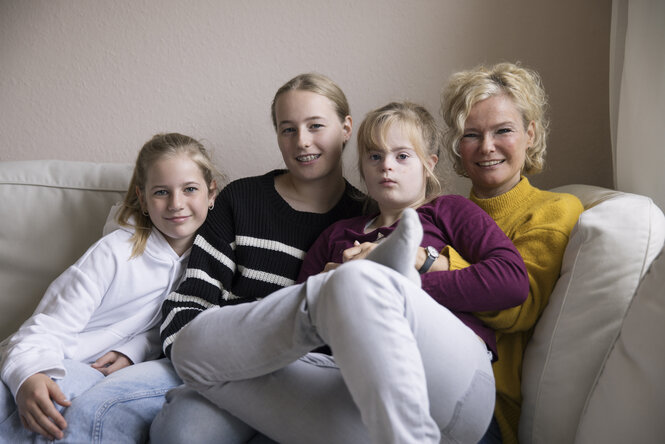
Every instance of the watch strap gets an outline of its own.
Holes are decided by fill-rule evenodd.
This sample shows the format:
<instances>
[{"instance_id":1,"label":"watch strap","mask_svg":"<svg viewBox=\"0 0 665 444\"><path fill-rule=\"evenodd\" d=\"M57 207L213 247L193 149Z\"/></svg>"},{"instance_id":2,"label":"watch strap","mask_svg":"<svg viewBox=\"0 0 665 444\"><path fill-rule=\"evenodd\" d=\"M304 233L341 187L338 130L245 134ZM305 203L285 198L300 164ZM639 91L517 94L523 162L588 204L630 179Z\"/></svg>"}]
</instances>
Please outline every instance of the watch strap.
<instances>
[{"instance_id":1,"label":"watch strap","mask_svg":"<svg viewBox=\"0 0 665 444\"><path fill-rule=\"evenodd\" d=\"M429 250L429 248L424 249L427 253L427 255L425 261L421 267L418 270L419 273L422 274L426 273L431 267L437 258L437 256L432 255Z\"/></svg>"}]
</instances>

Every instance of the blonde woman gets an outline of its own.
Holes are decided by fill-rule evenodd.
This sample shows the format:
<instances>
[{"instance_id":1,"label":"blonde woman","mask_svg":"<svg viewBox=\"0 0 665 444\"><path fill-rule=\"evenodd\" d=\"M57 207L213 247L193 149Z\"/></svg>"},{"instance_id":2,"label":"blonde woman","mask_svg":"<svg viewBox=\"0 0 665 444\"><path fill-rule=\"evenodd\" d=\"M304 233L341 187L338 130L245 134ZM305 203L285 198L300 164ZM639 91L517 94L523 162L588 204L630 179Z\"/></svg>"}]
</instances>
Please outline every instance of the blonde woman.
<instances>
[{"instance_id":1,"label":"blonde woman","mask_svg":"<svg viewBox=\"0 0 665 444\"><path fill-rule=\"evenodd\" d=\"M521 379L522 355L538 318L545 307L559 274L563 255L571 231L583 209L579 200L572 195L548 192L532 186L526 176L538 172L543 168L549 122L545 115L547 99L539 76L536 72L511 63L502 63L489 67L479 67L452 75L442 95L443 118L446 125L445 146L457 173L470 179L472 184L470 199L488 213L512 241L524 259L529 276L529 295L524 304L507 310L477 313L478 318L496 331L499 360L493 364L497 390L497 400L493 424L485 438L490 442L516 443L521 400Z\"/></svg>"}]
</instances>

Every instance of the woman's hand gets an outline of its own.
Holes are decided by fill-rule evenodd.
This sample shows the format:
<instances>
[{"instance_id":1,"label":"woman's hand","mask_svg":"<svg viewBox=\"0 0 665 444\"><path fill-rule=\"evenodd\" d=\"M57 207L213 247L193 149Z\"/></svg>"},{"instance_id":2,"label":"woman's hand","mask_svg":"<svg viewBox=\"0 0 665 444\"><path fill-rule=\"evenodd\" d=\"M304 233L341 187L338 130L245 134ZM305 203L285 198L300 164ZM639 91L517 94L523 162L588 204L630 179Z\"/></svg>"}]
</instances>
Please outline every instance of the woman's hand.
<instances>
[{"instance_id":1,"label":"woman's hand","mask_svg":"<svg viewBox=\"0 0 665 444\"><path fill-rule=\"evenodd\" d=\"M106 376L107 376L116 371L133 364L133 363L128 357L121 353L116 351L110 351L95 361L91 366Z\"/></svg>"},{"instance_id":2,"label":"woman's hand","mask_svg":"<svg viewBox=\"0 0 665 444\"><path fill-rule=\"evenodd\" d=\"M354 241L354 246L347 249L343 252L343 263L350 261L350 260L365 259L367 256L378 244L370 242L365 242L361 244L357 241Z\"/></svg>"},{"instance_id":3,"label":"woman's hand","mask_svg":"<svg viewBox=\"0 0 665 444\"><path fill-rule=\"evenodd\" d=\"M67 427L66 421L54 405L54 401L65 408L71 404L65 397L57 383L43 373L36 373L25 380L17 392L16 399L18 410L23 427L41 435L51 440L64 438L63 430Z\"/></svg>"}]
</instances>

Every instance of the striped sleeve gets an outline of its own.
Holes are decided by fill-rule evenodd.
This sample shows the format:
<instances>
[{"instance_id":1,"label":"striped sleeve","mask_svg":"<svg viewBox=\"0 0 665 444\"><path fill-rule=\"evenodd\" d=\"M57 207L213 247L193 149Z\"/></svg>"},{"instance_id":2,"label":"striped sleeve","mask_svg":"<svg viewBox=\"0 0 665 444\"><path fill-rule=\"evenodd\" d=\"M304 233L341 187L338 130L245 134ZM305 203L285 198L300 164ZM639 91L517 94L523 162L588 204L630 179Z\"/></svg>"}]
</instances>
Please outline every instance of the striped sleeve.
<instances>
[{"instance_id":1,"label":"striped sleeve","mask_svg":"<svg viewBox=\"0 0 665 444\"><path fill-rule=\"evenodd\" d=\"M162 306L161 340L164 353L170 358L171 347L180 331L199 314L211 307L241 304L258 300L287 286L294 284L307 250L322 231L337 220L359 214L362 204L352 196L357 191L347 183L347 191L338 204L328 213L320 214L298 211L289 206L274 189L274 178L282 172L275 171L262 176L239 179L226 186L216 200L215 206L198 232L193 245L184 279L178 289L167 297Z\"/></svg>"},{"instance_id":2,"label":"striped sleeve","mask_svg":"<svg viewBox=\"0 0 665 444\"><path fill-rule=\"evenodd\" d=\"M183 281L178 288L167 296L162 306L162 324L160 330L162 348L166 356L170 358L171 346L180 330L203 311L211 307L221 305L234 298L230 292L233 276L236 271L234 233L232 214L229 201L223 192L217 199L215 207L209 214L204 224L196 235Z\"/></svg>"}]
</instances>

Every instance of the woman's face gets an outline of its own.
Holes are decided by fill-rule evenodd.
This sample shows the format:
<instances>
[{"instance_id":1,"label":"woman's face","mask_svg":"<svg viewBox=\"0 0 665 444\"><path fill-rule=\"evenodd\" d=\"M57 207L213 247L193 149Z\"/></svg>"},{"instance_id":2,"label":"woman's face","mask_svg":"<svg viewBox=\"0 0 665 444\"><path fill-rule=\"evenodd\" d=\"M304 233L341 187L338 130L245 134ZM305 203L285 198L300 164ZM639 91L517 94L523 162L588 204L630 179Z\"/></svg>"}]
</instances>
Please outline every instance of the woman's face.
<instances>
[{"instance_id":1,"label":"woman's face","mask_svg":"<svg viewBox=\"0 0 665 444\"><path fill-rule=\"evenodd\" d=\"M535 123L531 121L525 129L521 113L510 98L505 95L497 95L476 103L472 108L466 121L459 149L463 167L471 180L473 193L480 198L488 198L498 196L512 189L519 181L525 161L527 149L533 144Z\"/></svg>"},{"instance_id":2,"label":"woman's face","mask_svg":"<svg viewBox=\"0 0 665 444\"><path fill-rule=\"evenodd\" d=\"M287 168L294 179L305 181L324 179L334 175L342 175L341 162L343 146L351 135L352 128L350 115L341 122L336 112L333 102L324 96L309 91L293 90L281 94L276 101L275 110L278 144Z\"/></svg>"},{"instance_id":3,"label":"woman's face","mask_svg":"<svg viewBox=\"0 0 665 444\"><path fill-rule=\"evenodd\" d=\"M382 213L393 210L400 211L408 207L413 207L423 203L426 196L426 169L417 154L416 149L401 125L397 124L391 124L386 131L384 142L385 146L366 152L361 162L363 177L367 187L368 193L377 203ZM429 157L430 167L433 168L437 161L437 156L433 155Z\"/></svg>"}]
</instances>

